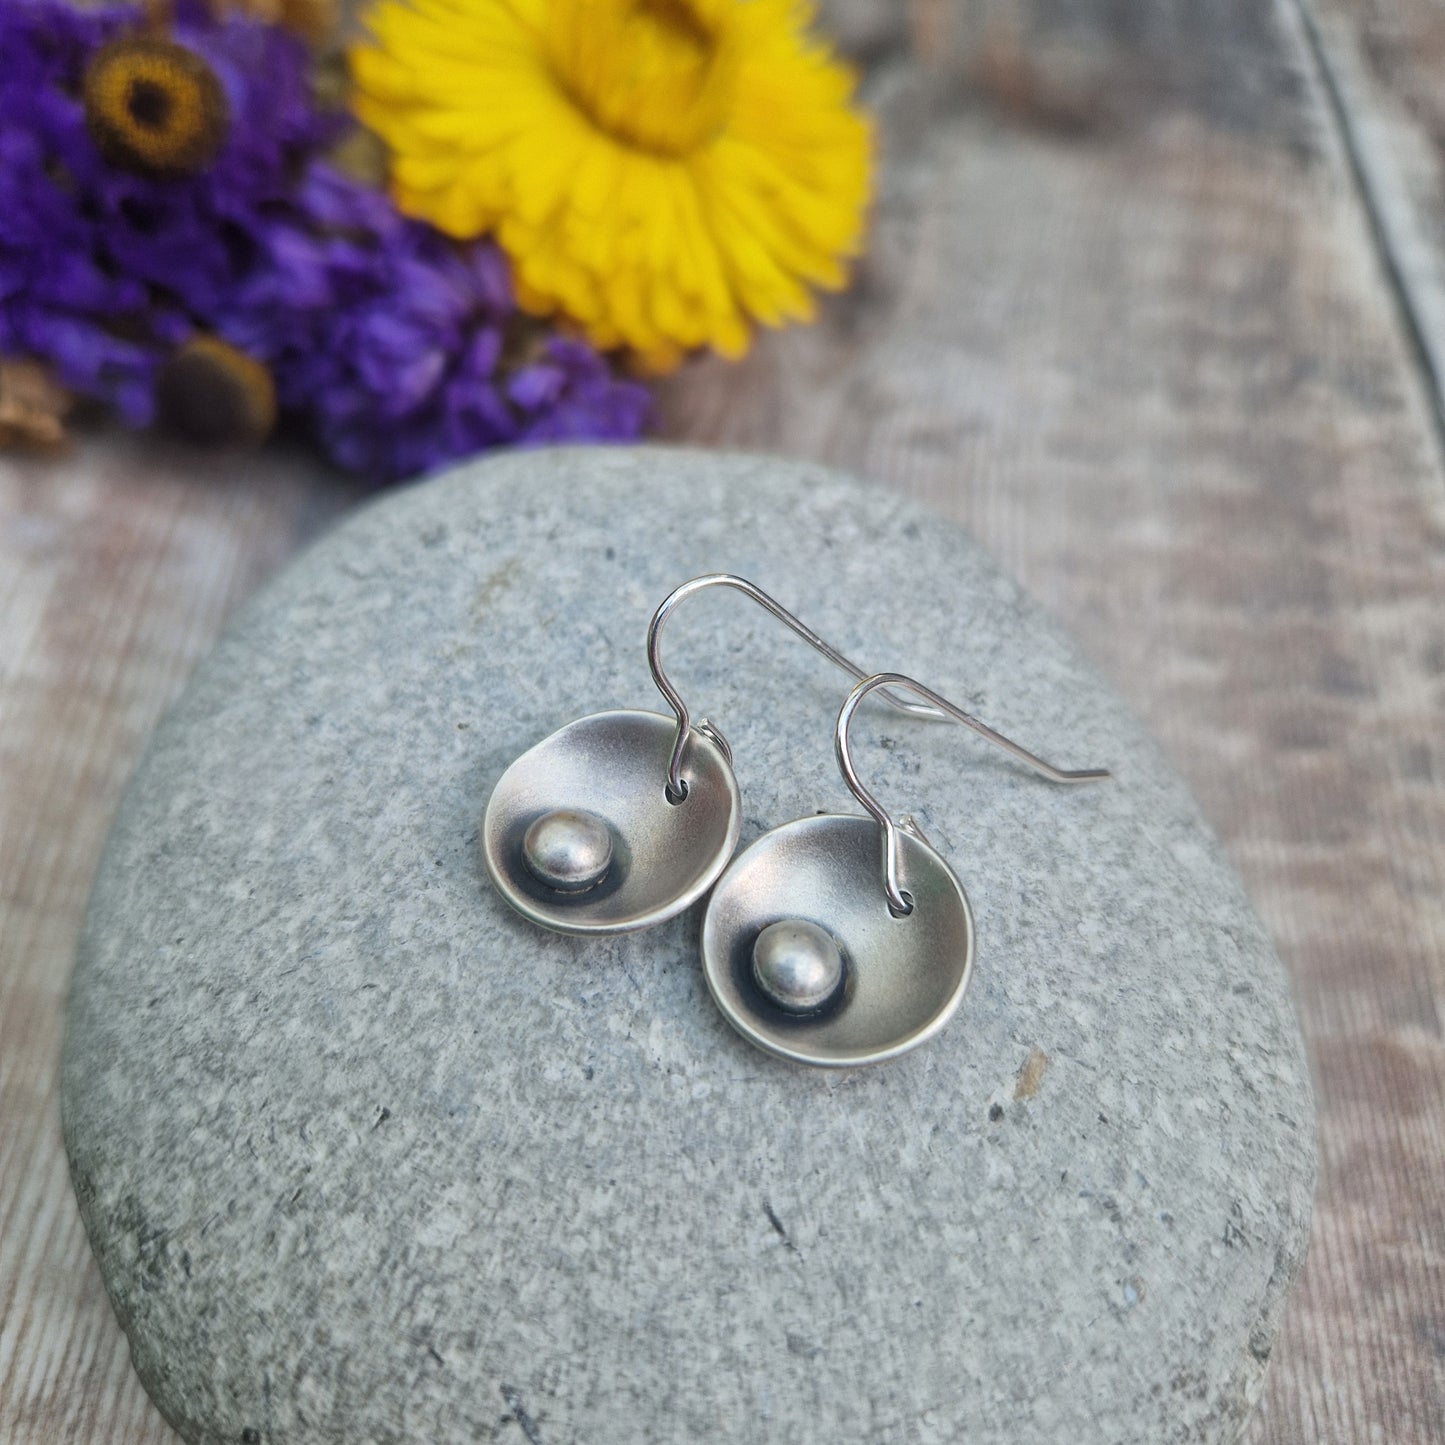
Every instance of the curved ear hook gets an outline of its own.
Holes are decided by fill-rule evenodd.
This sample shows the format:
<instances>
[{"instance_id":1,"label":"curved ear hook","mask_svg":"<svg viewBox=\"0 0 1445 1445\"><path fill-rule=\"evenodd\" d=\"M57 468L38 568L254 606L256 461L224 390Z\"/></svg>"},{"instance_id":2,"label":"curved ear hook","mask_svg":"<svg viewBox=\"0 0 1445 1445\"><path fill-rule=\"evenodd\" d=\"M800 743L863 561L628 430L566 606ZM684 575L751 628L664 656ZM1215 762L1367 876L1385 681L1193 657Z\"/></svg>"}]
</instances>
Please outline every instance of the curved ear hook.
<instances>
[{"instance_id":1,"label":"curved ear hook","mask_svg":"<svg viewBox=\"0 0 1445 1445\"><path fill-rule=\"evenodd\" d=\"M681 776L682 759L690 723L690 711L663 671L660 655L660 636L667 618L682 600L710 587L723 586L742 592L795 632L830 661L861 683L868 676L862 669L840 653L756 585L740 576L722 573L702 575L679 586L658 606L649 625L647 641L648 660L653 680L677 717L677 731L668 770L667 795L675 803L686 798L686 786ZM882 696L895 708L918 717L944 721L948 711L904 699L885 687ZM701 721L699 725L730 756L730 748L715 728Z\"/></svg>"},{"instance_id":2,"label":"curved ear hook","mask_svg":"<svg viewBox=\"0 0 1445 1445\"><path fill-rule=\"evenodd\" d=\"M1055 783L1091 782L1111 778L1111 773L1103 768L1074 771L1061 770L986 725L914 679L898 673L882 673L864 679L854 687L841 707L835 727L835 750L842 775L854 797L883 828L885 837L883 879L890 910L898 917L912 913L912 900L902 889L899 877L899 828L921 837L910 817L896 823L859 779L851 758L849 734L852 718L863 699L871 692L882 688L889 697L892 689L905 689L926 700L936 711L965 725Z\"/></svg>"}]
</instances>

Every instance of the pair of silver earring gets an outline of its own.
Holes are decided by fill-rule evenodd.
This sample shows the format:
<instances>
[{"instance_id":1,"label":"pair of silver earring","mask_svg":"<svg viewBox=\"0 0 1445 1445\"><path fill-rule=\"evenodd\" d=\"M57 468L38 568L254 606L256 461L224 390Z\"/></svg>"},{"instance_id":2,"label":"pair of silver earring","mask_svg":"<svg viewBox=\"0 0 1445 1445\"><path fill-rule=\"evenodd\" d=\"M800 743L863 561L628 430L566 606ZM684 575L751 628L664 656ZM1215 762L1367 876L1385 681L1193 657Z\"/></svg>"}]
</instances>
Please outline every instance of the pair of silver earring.
<instances>
[{"instance_id":1,"label":"pair of silver earring","mask_svg":"<svg viewBox=\"0 0 1445 1445\"><path fill-rule=\"evenodd\" d=\"M674 716L630 710L592 714L560 729L517 758L495 785L480 830L485 867L497 891L519 913L544 928L579 935L632 931L672 918L709 893L700 939L708 990L730 1023L750 1042L775 1055L813 1065L844 1067L894 1058L938 1033L958 1009L973 970L975 924L963 884L909 816L892 817L858 778L850 745L850 725L859 706L872 693L913 717L959 721L1053 782L1074 783L1108 778L1107 770L1062 771L992 729L913 678L897 673L866 674L755 584L732 574L710 574L682 584L654 612L647 633L648 668ZM842 777L868 817L820 814L776 826L734 858L742 813L731 748L715 725L692 715L662 667L659 642L667 619L683 600L713 586L743 592L856 680L834 723L835 750Z\"/></svg>"}]
</instances>

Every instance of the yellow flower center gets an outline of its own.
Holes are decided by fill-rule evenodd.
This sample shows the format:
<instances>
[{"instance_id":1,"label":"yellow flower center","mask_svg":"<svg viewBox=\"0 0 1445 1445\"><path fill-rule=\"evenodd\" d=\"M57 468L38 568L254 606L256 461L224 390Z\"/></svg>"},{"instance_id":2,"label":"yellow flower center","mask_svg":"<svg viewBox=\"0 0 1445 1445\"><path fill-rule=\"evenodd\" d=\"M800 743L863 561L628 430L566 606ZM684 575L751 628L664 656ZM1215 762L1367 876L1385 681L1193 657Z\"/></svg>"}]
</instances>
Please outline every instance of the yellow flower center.
<instances>
[{"instance_id":1,"label":"yellow flower center","mask_svg":"<svg viewBox=\"0 0 1445 1445\"><path fill-rule=\"evenodd\" d=\"M216 76L200 57L180 45L155 37L127 36L110 43L97 52L86 73L84 91L86 118L92 136L112 163L171 176L200 170L213 158L225 138L228 121L226 99Z\"/></svg>"},{"instance_id":2,"label":"yellow flower center","mask_svg":"<svg viewBox=\"0 0 1445 1445\"><path fill-rule=\"evenodd\" d=\"M737 59L723 8L714 0L555 0L549 9L545 36L549 61L560 84L594 123L614 138L638 149L664 155L685 155L708 143L723 129L735 89Z\"/></svg>"}]
</instances>

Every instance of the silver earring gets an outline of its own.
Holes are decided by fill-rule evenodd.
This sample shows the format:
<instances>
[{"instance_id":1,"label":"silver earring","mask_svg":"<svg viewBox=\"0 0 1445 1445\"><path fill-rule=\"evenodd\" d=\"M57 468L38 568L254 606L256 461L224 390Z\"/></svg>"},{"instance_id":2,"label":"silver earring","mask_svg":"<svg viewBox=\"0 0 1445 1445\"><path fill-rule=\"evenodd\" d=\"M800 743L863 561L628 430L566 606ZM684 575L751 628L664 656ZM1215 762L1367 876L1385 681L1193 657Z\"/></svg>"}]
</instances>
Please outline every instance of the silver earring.
<instances>
[{"instance_id":1,"label":"silver earring","mask_svg":"<svg viewBox=\"0 0 1445 1445\"><path fill-rule=\"evenodd\" d=\"M903 689L927 701L934 713L960 721L1055 783L1080 783L1108 778L1107 770L1061 771L979 721L915 680L900 674L878 674L857 683L844 702L835 725L835 750L844 781L871 817L821 815L795 820L768 831L731 863L708 901L702 929L702 960L710 993L730 1023L748 1040L768 1052L798 1062L843 1068L898 1057L938 1033L958 1009L973 970L974 916L962 883L908 815L895 821L857 777L849 742L849 727L859 704L872 690Z\"/></svg>"},{"instance_id":2,"label":"silver earring","mask_svg":"<svg viewBox=\"0 0 1445 1445\"><path fill-rule=\"evenodd\" d=\"M513 762L495 786L486 807L481 828L483 859L492 884L510 905L536 924L570 934L614 933L644 928L677 915L710 890L734 853L740 826L740 799L729 745L721 732L704 718L696 721L661 667L660 638L667 619L683 599L720 585L743 592L856 680L866 674L749 580L730 574L711 574L691 580L673 591L654 612L647 633L647 657L654 683L672 708L673 717L633 709L589 715L553 733ZM935 709L884 691L883 696L899 709L920 716L941 716Z\"/></svg>"}]
</instances>

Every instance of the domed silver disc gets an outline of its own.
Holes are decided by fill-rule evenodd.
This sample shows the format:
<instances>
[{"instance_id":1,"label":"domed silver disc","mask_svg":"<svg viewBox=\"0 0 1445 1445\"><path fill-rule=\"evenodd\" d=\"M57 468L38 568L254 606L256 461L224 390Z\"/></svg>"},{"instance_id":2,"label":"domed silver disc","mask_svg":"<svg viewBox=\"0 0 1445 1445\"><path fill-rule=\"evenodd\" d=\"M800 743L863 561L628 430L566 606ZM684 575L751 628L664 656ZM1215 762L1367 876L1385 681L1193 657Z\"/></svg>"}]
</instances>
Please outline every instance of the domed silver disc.
<instances>
[{"instance_id":1,"label":"domed silver disc","mask_svg":"<svg viewBox=\"0 0 1445 1445\"><path fill-rule=\"evenodd\" d=\"M733 855L740 826L740 802L733 770L716 744L695 729L689 733L683 767L687 798L676 805L665 795L675 719L644 711L616 711L587 716L555 732L516 759L497 782L485 810L480 834L487 875L505 900L531 921L558 931L577 934L620 932L645 927L677 915L708 891Z\"/></svg>"},{"instance_id":2,"label":"domed silver disc","mask_svg":"<svg viewBox=\"0 0 1445 1445\"><path fill-rule=\"evenodd\" d=\"M936 851L911 834L903 834L900 874L914 906L909 915L896 918L889 910L882 882L880 828L872 818L818 815L788 823L763 835L730 864L709 899L702 929L703 968L711 994L731 1024L748 1040L768 1052L794 1061L829 1067L849 1067L897 1057L937 1034L957 1010L973 970L974 933L971 909L959 880ZM763 933L779 923L808 922L835 944L846 964L837 998L813 1012L789 1012L765 992L755 971L755 949Z\"/></svg>"},{"instance_id":3,"label":"domed silver disc","mask_svg":"<svg viewBox=\"0 0 1445 1445\"><path fill-rule=\"evenodd\" d=\"M802 919L783 919L764 927L755 938L752 950L752 976L759 989L769 1001L789 1014L807 1014L819 1012L842 992L846 962L836 942L825 929Z\"/></svg>"},{"instance_id":4,"label":"domed silver disc","mask_svg":"<svg viewBox=\"0 0 1445 1445\"><path fill-rule=\"evenodd\" d=\"M546 886L565 892L580 892L596 886L606 875L612 856L611 832L605 821L581 809L557 809L542 814L529 826L523 837L522 849L523 861L535 877Z\"/></svg>"}]
</instances>

